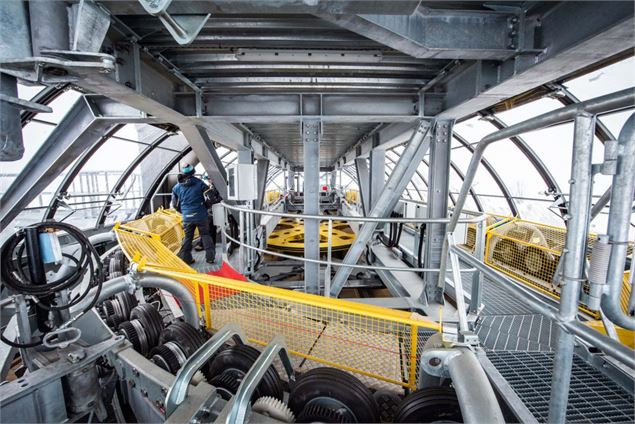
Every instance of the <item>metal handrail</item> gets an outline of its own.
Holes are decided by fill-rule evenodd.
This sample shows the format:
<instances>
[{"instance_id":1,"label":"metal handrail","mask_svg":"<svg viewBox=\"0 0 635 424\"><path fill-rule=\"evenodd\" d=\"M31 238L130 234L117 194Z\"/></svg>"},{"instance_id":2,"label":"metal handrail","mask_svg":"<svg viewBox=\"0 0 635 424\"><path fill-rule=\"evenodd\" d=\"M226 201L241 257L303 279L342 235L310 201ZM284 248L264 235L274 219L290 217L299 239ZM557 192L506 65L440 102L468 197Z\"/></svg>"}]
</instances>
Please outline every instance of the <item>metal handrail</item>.
<instances>
[{"instance_id":1,"label":"metal handrail","mask_svg":"<svg viewBox=\"0 0 635 424\"><path fill-rule=\"evenodd\" d=\"M279 358L287 375L291 386L295 383L295 377L293 368L285 341L283 335L277 335L273 339L264 349L244 377L235 394L222 411L216 421L220 423L224 422L228 424L239 423L244 423L248 411L250 400L258 385L276 358Z\"/></svg>"},{"instance_id":2,"label":"metal handrail","mask_svg":"<svg viewBox=\"0 0 635 424\"><path fill-rule=\"evenodd\" d=\"M244 332L238 325L232 324L227 324L222 328L210 339L204 344L191 356L187 360L178 372L175 379L166 396L165 406L166 410L166 416L170 416L182 402L186 399L190 383L194 375L226 342L233 338L241 343L247 339Z\"/></svg>"},{"instance_id":3,"label":"metal handrail","mask_svg":"<svg viewBox=\"0 0 635 424\"><path fill-rule=\"evenodd\" d=\"M224 227L222 231L227 239L239 245L258 252L275 256L287 259L298 260L303 262L316 263L320 265L331 266L341 266L345 264L338 262L317 260L280 253L256 247L240 241L228 235ZM367 265L345 265L354 268L360 268L370 270L397 271L398 272L408 271L415 272L438 272L439 268L423 268L401 267L391 267ZM476 268L465 268L460 270L463 272L475 272Z\"/></svg>"},{"instance_id":4,"label":"metal handrail","mask_svg":"<svg viewBox=\"0 0 635 424\"><path fill-rule=\"evenodd\" d=\"M338 221L361 222L392 223L450 223L452 218L384 218L362 217L347 216L321 215L297 214L277 212L248 209L244 207L234 205L230 205L224 202L220 202L222 206L227 209L239 212L244 212L258 215L275 216L283 218L291 218L310 219L324 221ZM476 217L472 218L459 218L456 222L465 223L477 223L486 220L487 215L483 213Z\"/></svg>"}]
</instances>

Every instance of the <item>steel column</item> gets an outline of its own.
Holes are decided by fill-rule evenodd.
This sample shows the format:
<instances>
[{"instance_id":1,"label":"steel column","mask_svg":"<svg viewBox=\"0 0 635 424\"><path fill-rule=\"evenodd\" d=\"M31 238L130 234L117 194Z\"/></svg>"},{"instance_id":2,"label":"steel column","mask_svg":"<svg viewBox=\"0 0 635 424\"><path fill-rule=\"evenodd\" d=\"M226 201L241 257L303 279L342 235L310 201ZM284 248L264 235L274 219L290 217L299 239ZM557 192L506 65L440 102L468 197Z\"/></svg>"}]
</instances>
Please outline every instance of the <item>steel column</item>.
<instances>
[{"instance_id":1,"label":"steel column","mask_svg":"<svg viewBox=\"0 0 635 424\"><path fill-rule=\"evenodd\" d=\"M263 209L264 200L265 196L265 192L270 161L266 159L258 159L257 164L257 192L256 209L261 210ZM256 224L259 224L261 220L260 216L256 218Z\"/></svg>"},{"instance_id":2,"label":"steel column","mask_svg":"<svg viewBox=\"0 0 635 424\"><path fill-rule=\"evenodd\" d=\"M364 158L355 158L355 165L357 177L362 204L362 208L364 216L368 216L371 209L370 204L370 174L367 160Z\"/></svg>"},{"instance_id":3,"label":"steel column","mask_svg":"<svg viewBox=\"0 0 635 424\"><path fill-rule=\"evenodd\" d=\"M416 171L417 167L422 160L430 145L430 122L422 120L415 130L400 159L396 165L379 197L375 206L371 211L370 216L374 218L385 217L393 210L400 198L403 191ZM331 296L337 298L353 268L345 265L357 263L378 225L376 222L366 222L361 226L356 239L350 248L334 278L331 289Z\"/></svg>"},{"instance_id":4,"label":"steel column","mask_svg":"<svg viewBox=\"0 0 635 424\"><path fill-rule=\"evenodd\" d=\"M370 158L370 209L374 207L380 194L384 187L385 181L385 170L386 152L382 149L375 148L371 151Z\"/></svg>"},{"instance_id":5,"label":"steel column","mask_svg":"<svg viewBox=\"0 0 635 424\"><path fill-rule=\"evenodd\" d=\"M287 172L287 187L288 191L295 191L295 172L289 167L288 171Z\"/></svg>"},{"instance_id":6,"label":"steel column","mask_svg":"<svg viewBox=\"0 0 635 424\"><path fill-rule=\"evenodd\" d=\"M574 321L577 315L580 284L583 277L586 257L586 247L592 195L592 151L595 128L595 116L584 112L576 115L575 122L570 192L569 210L567 215L568 221L564 254L564 272L561 291L559 312L557 317L559 321ZM554 423L565 423L574 347L575 336L559 326L558 330L557 347L554 360L551 390L551 398L548 421Z\"/></svg>"},{"instance_id":7,"label":"steel column","mask_svg":"<svg viewBox=\"0 0 635 424\"><path fill-rule=\"evenodd\" d=\"M320 140L321 124L319 120L304 120L302 123L302 135L304 152L304 214L319 215L320 210L319 206L320 200ZM321 222L311 219L304 219L304 256L308 259L319 260L320 248L319 244L320 238L319 226ZM318 294L320 289L319 264L315 263L306 263L304 269L305 292L309 293Z\"/></svg>"},{"instance_id":8,"label":"steel column","mask_svg":"<svg viewBox=\"0 0 635 424\"><path fill-rule=\"evenodd\" d=\"M451 141L454 120L437 122L430 146L428 201L427 210L428 218L443 218L447 217L448 203ZM425 268L439 268L440 264L446 228L446 224L428 224L425 241L424 260ZM424 304L443 302L443 288L437 285L438 277L438 272L427 272L424 277L425 287L419 300Z\"/></svg>"}]
</instances>

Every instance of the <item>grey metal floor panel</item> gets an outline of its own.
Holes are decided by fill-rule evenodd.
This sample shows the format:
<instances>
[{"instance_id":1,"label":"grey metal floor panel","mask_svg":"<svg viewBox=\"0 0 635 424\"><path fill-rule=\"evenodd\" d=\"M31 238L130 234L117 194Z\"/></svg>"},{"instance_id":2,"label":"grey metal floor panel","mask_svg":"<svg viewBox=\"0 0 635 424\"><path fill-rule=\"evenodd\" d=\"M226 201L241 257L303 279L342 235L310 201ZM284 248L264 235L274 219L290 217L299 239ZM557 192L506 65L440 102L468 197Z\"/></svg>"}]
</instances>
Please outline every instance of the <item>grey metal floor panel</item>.
<instances>
[{"instance_id":1,"label":"grey metal floor panel","mask_svg":"<svg viewBox=\"0 0 635 424\"><path fill-rule=\"evenodd\" d=\"M479 337L482 344L487 350L538 351L550 351L555 343L556 327L555 323L542 315L536 314L529 314L527 315L484 315L479 318L476 327L476 332Z\"/></svg>"},{"instance_id":2,"label":"grey metal floor panel","mask_svg":"<svg viewBox=\"0 0 635 424\"><path fill-rule=\"evenodd\" d=\"M622 422L631 423L635 422L635 417L633 404L634 400L632 393L628 393L608 378L578 357L574 357L567 415L567 422L594 423L608 422L615 423ZM547 352L489 351L487 356L501 374L509 383L516 393L525 403L528 408L540 422L546 422L548 418L548 411L550 395L550 386L554 353Z\"/></svg>"},{"instance_id":3,"label":"grey metal floor panel","mask_svg":"<svg viewBox=\"0 0 635 424\"><path fill-rule=\"evenodd\" d=\"M484 277L482 285L482 301L484 308L481 313L483 315L505 315L532 314L535 312L524 303L513 296L510 292L500 285ZM471 293L472 281L472 273L462 273L463 288L466 293Z\"/></svg>"}]
</instances>

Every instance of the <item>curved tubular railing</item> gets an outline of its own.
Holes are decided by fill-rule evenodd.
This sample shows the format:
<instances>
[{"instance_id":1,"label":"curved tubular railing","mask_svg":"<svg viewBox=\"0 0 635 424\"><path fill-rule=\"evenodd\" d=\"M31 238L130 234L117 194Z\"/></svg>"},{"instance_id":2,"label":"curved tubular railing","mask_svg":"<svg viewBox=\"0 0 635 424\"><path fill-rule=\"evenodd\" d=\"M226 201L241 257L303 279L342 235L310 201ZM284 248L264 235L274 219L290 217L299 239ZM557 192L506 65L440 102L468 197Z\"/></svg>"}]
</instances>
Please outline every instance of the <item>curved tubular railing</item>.
<instances>
[{"instance_id":1,"label":"curved tubular railing","mask_svg":"<svg viewBox=\"0 0 635 424\"><path fill-rule=\"evenodd\" d=\"M346 264L331 261L332 227L333 221L391 223L448 223L451 218L381 218L327 215L319 215L297 214L249 209L221 202L222 207L227 211L239 212L240 228L243 214L249 214L297 219L309 219L329 222L328 231L327 261L289 255L260 248L242 241L242 228L240 232L240 240L231 237L223 226L222 231L226 238L240 246L257 252L287 259L297 260L307 263L314 263L325 266L325 295L329 295L330 290L331 268L335 266L342 266ZM359 269L389 271L438 272L439 268L389 267L385 266L350 264L345 265L351 268ZM486 214L476 214L471 218L460 218L457 222L478 224L486 220ZM461 272L476 272L474 268L461 269ZM474 212L465 212L471 214ZM240 262L242 267L242 258Z\"/></svg>"},{"instance_id":2,"label":"curved tubular railing","mask_svg":"<svg viewBox=\"0 0 635 424\"><path fill-rule=\"evenodd\" d=\"M324 215L313 215L286 213L258 210L254 210L221 202L221 205L226 209L232 210L240 212L245 212L258 215L273 216L285 218L291 218L310 219L322 221L337 221L360 222L395 223L450 223L452 218L380 218L364 217L346 216ZM480 214L472 218L458 218L456 222L463 223L475 223L486 220L486 214ZM408 199L407 202L413 202ZM472 212L463 212L468 213L472 214Z\"/></svg>"},{"instance_id":3,"label":"curved tubular railing","mask_svg":"<svg viewBox=\"0 0 635 424\"><path fill-rule=\"evenodd\" d=\"M571 216L565 248L568 253L564 263L564 286L558 311L553 318L560 324L554 361L549 410L549 422L565 423L573 358L575 335L583 339L586 334L580 331L576 316L578 296L584 260L584 243L589 222L591 181L592 177L591 156L596 114L633 107L635 103L635 91L630 88L575 104L540 115L490 134L481 139L473 153L459 196L455 204L455 210L460 213L463 208L482 158L487 147L495 142L523 133L570 121L575 119L571 183L571 197L569 212ZM620 312L619 299L628 233L628 218L632 212L631 208L633 192L632 170L635 157L632 123L632 117L626 124L619 141L623 151L613 183L609 224L609 233L613 243L607 278L608 288L602 298L602 309L608 318L628 328L633 328L633 321ZM459 251L449 244L447 236L441 258L438 286L442 288L445 283L448 253L453 252L460 255ZM598 333L590 342L609 355L613 354L611 343ZM446 231L449 235L456 229L459 216L458 212L451 219ZM630 358L620 351L620 361L633 366L633 351L629 349ZM483 264L471 264L478 268Z\"/></svg>"}]
</instances>

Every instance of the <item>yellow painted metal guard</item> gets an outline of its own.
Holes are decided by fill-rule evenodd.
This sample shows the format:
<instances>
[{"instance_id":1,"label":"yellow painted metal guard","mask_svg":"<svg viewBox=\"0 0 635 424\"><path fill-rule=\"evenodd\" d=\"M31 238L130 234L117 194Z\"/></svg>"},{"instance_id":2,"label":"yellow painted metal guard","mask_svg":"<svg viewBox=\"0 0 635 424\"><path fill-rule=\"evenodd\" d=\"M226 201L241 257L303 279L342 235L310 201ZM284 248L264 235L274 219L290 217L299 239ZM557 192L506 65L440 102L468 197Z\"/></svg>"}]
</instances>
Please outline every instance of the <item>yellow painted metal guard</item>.
<instances>
[{"instance_id":1,"label":"yellow painted metal guard","mask_svg":"<svg viewBox=\"0 0 635 424\"><path fill-rule=\"evenodd\" d=\"M160 219L144 218L142 223L135 221L115 228L122 249L128 258L137 262L139 271L156 273L178 280L192 292L199 308L199 315L210 330L217 330L229 322L241 325L252 343L265 345L277 334L284 335L290 352L297 357L345 370L415 390L419 359L423 345L420 335L425 331L440 331L440 324L420 315L343 300L330 298L197 273L176 256L175 251L165 246L160 235L152 233L151 223L170 221L173 226L180 225L178 218L160 210ZM302 361L294 361L297 367Z\"/></svg>"}]
</instances>

